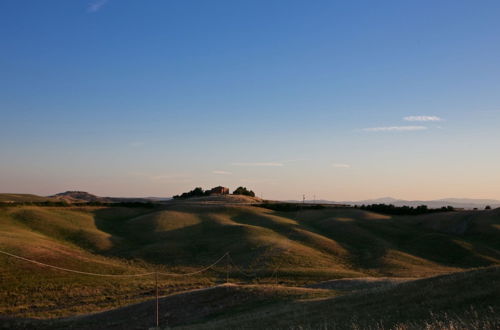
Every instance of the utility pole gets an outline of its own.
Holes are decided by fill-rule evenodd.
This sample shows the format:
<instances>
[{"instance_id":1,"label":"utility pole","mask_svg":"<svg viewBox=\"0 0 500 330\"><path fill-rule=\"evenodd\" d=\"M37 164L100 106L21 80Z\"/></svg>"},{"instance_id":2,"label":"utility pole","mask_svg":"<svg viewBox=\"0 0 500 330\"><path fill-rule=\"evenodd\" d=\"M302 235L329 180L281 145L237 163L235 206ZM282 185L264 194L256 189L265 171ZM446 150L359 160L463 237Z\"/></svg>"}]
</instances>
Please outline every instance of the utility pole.
<instances>
[{"instance_id":1,"label":"utility pole","mask_svg":"<svg viewBox=\"0 0 500 330\"><path fill-rule=\"evenodd\" d=\"M158 281L158 274L159 273L155 272L155 276L156 294L156 328L159 329L159 298Z\"/></svg>"},{"instance_id":2,"label":"utility pole","mask_svg":"<svg viewBox=\"0 0 500 330\"><path fill-rule=\"evenodd\" d=\"M303 194L303 204L305 204L305 194Z\"/></svg>"},{"instance_id":3,"label":"utility pole","mask_svg":"<svg viewBox=\"0 0 500 330\"><path fill-rule=\"evenodd\" d=\"M230 255L228 254L226 258L227 263L226 278L226 283L229 283L229 271L230 263L229 265L230 259L229 261Z\"/></svg>"}]
</instances>

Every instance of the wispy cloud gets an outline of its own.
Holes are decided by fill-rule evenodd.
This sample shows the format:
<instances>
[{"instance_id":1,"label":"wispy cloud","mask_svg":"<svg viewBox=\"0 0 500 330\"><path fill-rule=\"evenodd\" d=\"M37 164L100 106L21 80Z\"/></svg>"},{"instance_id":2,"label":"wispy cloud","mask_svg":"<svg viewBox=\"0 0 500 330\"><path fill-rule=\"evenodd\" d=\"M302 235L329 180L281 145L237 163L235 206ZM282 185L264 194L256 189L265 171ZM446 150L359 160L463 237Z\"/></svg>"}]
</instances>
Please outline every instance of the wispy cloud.
<instances>
[{"instance_id":1,"label":"wispy cloud","mask_svg":"<svg viewBox=\"0 0 500 330\"><path fill-rule=\"evenodd\" d=\"M109 0L95 0L90 3L87 8L87 12L92 13L99 11L101 8L107 4Z\"/></svg>"},{"instance_id":2,"label":"wispy cloud","mask_svg":"<svg viewBox=\"0 0 500 330\"><path fill-rule=\"evenodd\" d=\"M395 132L416 131L425 130L429 129L425 126L389 126L387 127L378 127L366 128L362 129L362 131L369 132Z\"/></svg>"},{"instance_id":3,"label":"wispy cloud","mask_svg":"<svg viewBox=\"0 0 500 330\"><path fill-rule=\"evenodd\" d=\"M238 166L257 167L280 167L284 166L284 164L280 162L235 162L230 165L234 166Z\"/></svg>"},{"instance_id":4,"label":"wispy cloud","mask_svg":"<svg viewBox=\"0 0 500 330\"><path fill-rule=\"evenodd\" d=\"M335 168L350 168L351 166L349 164L341 163L334 163L331 165Z\"/></svg>"},{"instance_id":5,"label":"wispy cloud","mask_svg":"<svg viewBox=\"0 0 500 330\"><path fill-rule=\"evenodd\" d=\"M232 173L232 172L221 170L216 170L212 171L213 174L222 175L231 175Z\"/></svg>"},{"instance_id":6,"label":"wispy cloud","mask_svg":"<svg viewBox=\"0 0 500 330\"><path fill-rule=\"evenodd\" d=\"M402 118L406 121L417 122L433 122L442 121L442 118L441 118L437 116L409 116Z\"/></svg>"},{"instance_id":7,"label":"wispy cloud","mask_svg":"<svg viewBox=\"0 0 500 330\"><path fill-rule=\"evenodd\" d=\"M308 159L304 158L297 158L295 159L289 159L278 162L280 163L284 163L282 164L289 163L293 163L305 161Z\"/></svg>"}]
</instances>

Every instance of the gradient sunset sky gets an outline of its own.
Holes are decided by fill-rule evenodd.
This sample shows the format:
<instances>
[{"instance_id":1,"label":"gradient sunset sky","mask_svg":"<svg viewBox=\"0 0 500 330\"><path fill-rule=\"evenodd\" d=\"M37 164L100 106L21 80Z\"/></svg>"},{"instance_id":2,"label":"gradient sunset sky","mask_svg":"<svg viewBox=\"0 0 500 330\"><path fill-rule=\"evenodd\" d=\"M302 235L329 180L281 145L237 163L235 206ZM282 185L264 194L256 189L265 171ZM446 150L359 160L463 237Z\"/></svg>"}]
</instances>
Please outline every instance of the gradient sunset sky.
<instances>
[{"instance_id":1,"label":"gradient sunset sky","mask_svg":"<svg viewBox=\"0 0 500 330\"><path fill-rule=\"evenodd\" d=\"M233 189L243 184L267 199L309 199L352 200L390 196L406 199L432 199L449 197L500 198L500 1L410 1L178 0L46 0L2 0L0 10L0 192L50 194L68 190L84 190L103 196L169 196L200 186L207 188L222 184Z\"/></svg>"}]
</instances>

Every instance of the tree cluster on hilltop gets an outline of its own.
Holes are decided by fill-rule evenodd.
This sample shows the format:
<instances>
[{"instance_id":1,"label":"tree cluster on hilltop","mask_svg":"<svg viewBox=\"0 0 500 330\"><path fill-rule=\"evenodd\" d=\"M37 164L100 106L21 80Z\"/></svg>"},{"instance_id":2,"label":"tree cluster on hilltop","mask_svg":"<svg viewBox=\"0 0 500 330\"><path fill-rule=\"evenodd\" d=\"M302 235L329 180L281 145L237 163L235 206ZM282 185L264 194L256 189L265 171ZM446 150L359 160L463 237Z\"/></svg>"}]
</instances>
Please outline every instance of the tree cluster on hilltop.
<instances>
[{"instance_id":1,"label":"tree cluster on hilltop","mask_svg":"<svg viewBox=\"0 0 500 330\"><path fill-rule=\"evenodd\" d=\"M251 190L249 190L245 187L239 186L233 193L233 195L244 195L248 196L255 197L255 193Z\"/></svg>"},{"instance_id":2,"label":"tree cluster on hilltop","mask_svg":"<svg viewBox=\"0 0 500 330\"><path fill-rule=\"evenodd\" d=\"M210 194L210 190L205 190L201 187L197 187L192 190L191 191L182 193L181 195L176 195L172 197L175 199L181 199L193 197L198 197L207 196Z\"/></svg>"},{"instance_id":3,"label":"tree cluster on hilltop","mask_svg":"<svg viewBox=\"0 0 500 330\"><path fill-rule=\"evenodd\" d=\"M173 196L174 199L184 199L194 197L198 197L209 196L213 194L213 189L205 190L201 187L197 187L192 190L191 191L182 193L183 194ZM248 196L255 197L255 193L251 190L250 190L245 187L240 186L234 190L232 194L235 195L243 195Z\"/></svg>"}]
</instances>

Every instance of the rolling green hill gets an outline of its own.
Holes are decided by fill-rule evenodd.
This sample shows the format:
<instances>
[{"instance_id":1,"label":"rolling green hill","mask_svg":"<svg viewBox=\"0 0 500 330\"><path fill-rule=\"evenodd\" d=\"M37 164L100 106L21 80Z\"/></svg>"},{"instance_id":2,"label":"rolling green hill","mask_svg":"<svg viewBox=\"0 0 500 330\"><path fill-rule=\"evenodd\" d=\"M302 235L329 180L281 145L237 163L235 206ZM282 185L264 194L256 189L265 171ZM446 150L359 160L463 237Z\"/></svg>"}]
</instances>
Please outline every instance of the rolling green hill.
<instances>
[{"instance_id":1,"label":"rolling green hill","mask_svg":"<svg viewBox=\"0 0 500 330\"><path fill-rule=\"evenodd\" d=\"M210 264L229 251L231 257L207 272L190 277L160 277L161 294L209 286L226 281L227 271L231 281L243 284L268 284L278 282L284 285L299 286L340 278L379 277L423 277L500 264L500 255L497 238L500 224L499 210L468 212L457 212L408 217L391 217L355 209L330 208L289 212L279 212L253 206L173 203L153 208L97 207L51 207L21 206L0 208L0 250L61 267L99 273L130 274L160 270L166 272L189 272ZM0 255L0 274L4 280L0 282L0 314L24 317L51 317L93 312L148 299L153 293L153 277L112 280L72 274L35 265Z\"/></svg>"},{"instance_id":2,"label":"rolling green hill","mask_svg":"<svg viewBox=\"0 0 500 330\"><path fill-rule=\"evenodd\" d=\"M360 287L362 279L353 280L355 289L351 288L344 292L322 289L312 289L262 285L237 285L231 284L173 294L159 299L159 320L161 328L188 329L392 329L451 329L456 330L485 329L490 330L497 329L500 324L498 297L500 293L500 267L491 267L416 280L409 280L373 285L371 278ZM147 329L155 324L155 300L144 302L96 314L52 320L22 320L10 318L3 319L6 326L22 329L120 329ZM343 288L347 289L349 280L344 280Z\"/></svg>"},{"instance_id":3,"label":"rolling green hill","mask_svg":"<svg viewBox=\"0 0 500 330\"><path fill-rule=\"evenodd\" d=\"M232 329L236 328L311 329L449 329L457 330L483 329L498 329L500 325L500 318L498 314L500 289L500 266L444 275L352 292L331 298L288 301L287 303L277 303L271 306L247 306L246 310L228 315L213 315L202 322L185 322L185 329Z\"/></svg>"},{"instance_id":4,"label":"rolling green hill","mask_svg":"<svg viewBox=\"0 0 500 330\"><path fill-rule=\"evenodd\" d=\"M47 197L46 197L30 194L18 194L4 193L0 193L0 203L22 203L43 202L51 201L54 199Z\"/></svg>"}]
</instances>

